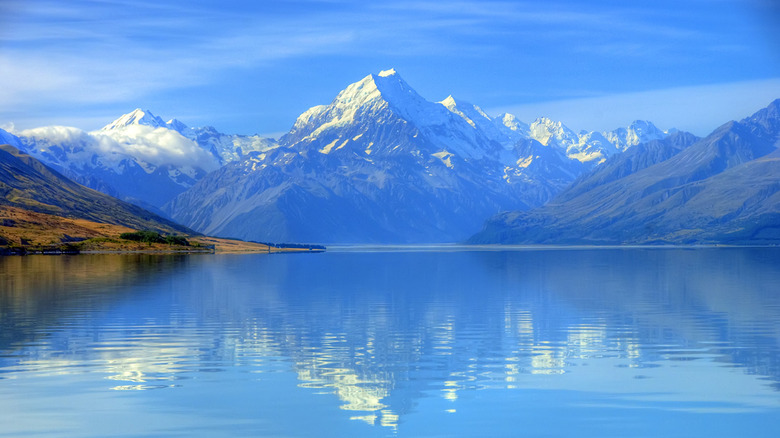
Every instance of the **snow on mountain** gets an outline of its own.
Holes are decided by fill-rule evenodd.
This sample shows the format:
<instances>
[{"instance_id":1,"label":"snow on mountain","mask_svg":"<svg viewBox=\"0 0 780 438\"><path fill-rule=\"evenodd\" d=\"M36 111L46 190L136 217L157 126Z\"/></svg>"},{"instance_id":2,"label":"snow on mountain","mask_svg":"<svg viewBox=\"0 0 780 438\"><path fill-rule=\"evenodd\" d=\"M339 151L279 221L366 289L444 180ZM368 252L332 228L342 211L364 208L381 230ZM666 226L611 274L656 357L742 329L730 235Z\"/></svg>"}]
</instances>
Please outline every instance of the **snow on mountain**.
<instances>
[{"instance_id":1,"label":"snow on mountain","mask_svg":"<svg viewBox=\"0 0 780 438\"><path fill-rule=\"evenodd\" d=\"M221 133L211 126L190 128L177 120L173 119L167 123L170 127L197 144L204 150L210 153L218 160L221 165L243 158L250 152L255 151L264 152L279 146L276 140L255 135L251 136Z\"/></svg>"},{"instance_id":2,"label":"snow on mountain","mask_svg":"<svg viewBox=\"0 0 780 438\"><path fill-rule=\"evenodd\" d=\"M610 143L614 144L618 150L623 151L632 146L654 140L659 140L665 137L671 133L662 131L650 122L637 120L626 128L620 128L610 132L603 133Z\"/></svg>"},{"instance_id":3,"label":"snow on mountain","mask_svg":"<svg viewBox=\"0 0 780 438\"><path fill-rule=\"evenodd\" d=\"M113 139L120 151L132 157L140 164L156 167L162 165L170 165L185 168L189 171L198 168L207 172L215 170L220 166L219 160L195 142L172 129L158 117L147 111L137 110L120 118L98 131L94 131L90 133L93 137Z\"/></svg>"},{"instance_id":4,"label":"snow on mountain","mask_svg":"<svg viewBox=\"0 0 780 438\"><path fill-rule=\"evenodd\" d=\"M136 125L142 125L154 128L166 128L167 126L165 122L160 118L152 114L151 112L143 110L139 108L131 112L120 117L111 123L103 127L100 131L110 131Z\"/></svg>"},{"instance_id":5,"label":"snow on mountain","mask_svg":"<svg viewBox=\"0 0 780 438\"><path fill-rule=\"evenodd\" d=\"M514 115L507 113L503 113L493 119L493 122L499 130L513 142L516 142L525 138L530 138L530 126L527 124L517 119Z\"/></svg>"},{"instance_id":6,"label":"snow on mountain","mask_svg":"<svg viewBox=\"0 0 780 438\"><path fill-rule=\"evenodd\" d=\"M187 164L194 165L208 171L212 171L228 162L238 159L252 151L265 151L277 146L275 140L258 136L248 136L223 134L211 126L199 127L190 127L175 118L167 122L147 110L137 109L132 112L124 115L99 130L92 133L94 135L108 135L131 149L131 155L138 157L145 161L154 161L142 155L145 151L158 155L167 163L178 165L184 164L175 162L177 158L181 160L190 160ZM166 152L173 151L177 157L166 156ZM152 152L156 148L159 152Z\"/></svg>"},{"instance_id":7,"label":"snow on mountain","mask_svg":"<svg viewBox=\"0 0 780 438\"><path fill-rule=\"evenodd\" d=\"M545 146L553 146L566 152L569 147L579 143L579 136L573 131L567 127L560 121L556 122L546 117L542 117L535 120L529 127L530 136Z\"/></svg>"},{"instance_id":8,"label":"snow on mountain","mask_svg":"<svg viewBox=\"0 0 780 438\"><path fill-rule=\"evenodd\" d=\"M172 197L188 188L207 173L204 167L212 170L217 168L216 160L180 135L170 130L141 125L130 125L110 132L98 131L90 133L71 127L51 126L22 131L19 136L25 151L74 180L89 187L148 208L158 207Z\"/></svg>"},{"instance_id":9,"label":"snow on mountain","mask_svg":"<svg viewBox=\"0 0 780 438\"><path fill-rule=\"evenodd\" d=\"M313 107L300 115L289 132L279 140L280 147L261 152L253 152L246 158L229 164L208 176L164 207L172 217L205 233L264 241L353 242L442 242L462 239L478 228L486 216L505 209L539 205L559 191L578 174L581 164L531 139L524 147L516 148L504 137L490 118L475 106L449 98L439 103L427 101L418 94L392 69L364 77L342 90L330 104Z\"/></svg>"},{"instance_id":10,"label":"snow on mountain","mask_svg":"<svg viewBox=\"0 0 780 438\"><path fill-rule=\"evenodd\" d=\"M445 150L464 158L477 159L481 158L487 153L497 154L501 146L494 143L480 131L471 126L460 117L452 113L444 106L424 99L414 90L393 70L386 70L377 75L372 74L349 86L338 94L331 104L316 106L303 113L296 121L289 133L280 139L280 144L287 145L298 142L298 148L305 148L307 144L316 143L342 128L365 122L384 123L387 118L400 119L416 132L411 135L421 135L427 139L426 146L431 149L428 153L437 153ZM396 146L376 141L376 146ZM345 137L336 143L348 141L350 137ZM374 147L372 151L376 152L378 147Z\"/></svg>"},{"instance_id":11,"label":"snow on mountain","mask_svg":"<svg viewBox=\"0 0 780 438\"><path fill-rule=\"evenodd\" d=\"M505 212L488 220L481 232L471 238L474 243L578 243L618 244L635 243L778 244L780 240L780 98L766 108L739 122L727 122L702 140L681 131L657 140L630 147L580 178L567 189L544 206L528 211ZM635 124L633 135L625 132L623 138L627 140L661 135L642 122Z\"/></svg>"},{"instance_id":12,"label":"snow on mountain","mask_svg":"<svg viewBox=\"0 0 780 438\"><path fill-rule=\"evenodd\" d=\"M178 132L186 136L185 131L189 129L187 125L180 121L174 118L165 123L166 127L173 130Z\"/></svg>"},{"instance_id":13,"label":"snow on mountain","mask_svg":"<svg viewBox=\"0 0 780 438\"><path fill-rule=\"evenodd\" d=\"M498 123L487 115L480 107L464 101L457 101L451 95L439 103L453 113L460 117L475 129L481 131L487 138L500 144L506 149L510 149L520 140L528 137L522 132L518 132L517 128L513 129L507 126ZM515 122L515 127L520 126L520 122Z\"/></svg>"},{"instance_id":14,"label":"snow on mountain","mask_svg":"<svg viewBox=\"0 0 780 438\"><path fill-rule=\"evenodd\" d=\"M662 131L649 122L643 121L636 121L627 127L607 132L587 131L576 133L559 121L554 121L548 118L538 118L528 128L527 135L545 145L557 148L565 153L570 158L575 159L592 167L603 162L609 157L617 153L624 151L632 146L650 141L664 138L674 131Z\"/></svg>"},{"instance_id":15,"label":"snow on mountain","mask_svg":"<svg viewBox=\"0 0 780 438\"><path fill-rule=\"evenodd\" d=\"M464 102L457 102L451 96L440 103L454 113L461 117L476 129L480 130L491 139L510 149L519 141L533 139L545 146L557 149L571 159L577 160L591 167L602 162L607 158L632 146L649 141L666 137L670 133L662 131L649 122L635 121L629 127L607 132L585 131L576 133L561 122L545 118L539 118L529 125L520 121L512 114L504 113L492 119L477 106Z\"/></svg>"},{"instance_id":16,"label":"snow on mountain","mask_svg":"<svg viewBox=\"0 0 780 438\"><path fill-rule=\"evenodd\" d=\"M52 126L31 129L20 132L19 144L25 151L77 181L90 187L149 208L159 207L176 195L190 187L207 173L215 170L225 163L240 158L251 150L265 150L276 145L274 141L256 136L231 136L219 133L213 128L190 128L174 118L168 124L148 110L137 109L118 118L97 131L87 132L72 127Z\"/></svg>"}]
</instances>

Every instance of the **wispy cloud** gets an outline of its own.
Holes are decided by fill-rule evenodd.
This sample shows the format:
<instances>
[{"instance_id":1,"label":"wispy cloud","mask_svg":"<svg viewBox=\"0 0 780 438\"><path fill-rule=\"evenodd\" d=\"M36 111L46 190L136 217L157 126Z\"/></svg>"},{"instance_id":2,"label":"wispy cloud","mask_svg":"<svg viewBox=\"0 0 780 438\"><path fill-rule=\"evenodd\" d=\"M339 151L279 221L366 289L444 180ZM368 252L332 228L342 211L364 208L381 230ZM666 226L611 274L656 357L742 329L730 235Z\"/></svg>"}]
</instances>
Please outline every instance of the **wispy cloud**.
<instances>
[{"instance_id":1,"label":"wispy cloud","mask_svg":"<svg viewBox=\"0 0 780 438\"><path fill-rule=\"evenodd\" d=\"M356 79L378 67L408 67L434 87L444 81L460 84L469 99L484 106L499 106L489 98L504 95L503 103L523 95L539 101L583 95L570 90L598 90L599 95L700 83L734 81L769 77L770 62L757 49L749 21L733 19L734 1L583 2L571 0L410 1L309 0L262 2L235 0L193 2L132 0L7 0L0 3L0 121L21 122L40 115L101 106L127 110L147 102L173 102L185 111L201 104L198 93L205 93L225 111L235 106L225 100L238 97L254 100L267 107L254 113L277 113L302 107L302 103L266 102L266 96L248 96L243 89L260 89L251 83L275 77L275 89L290 88L288 100L307 99L307 94L336 93L346 83L336 72ZM247 127L243 130L280 130L287 126ZM284 80L292 76L307 78L306 84L290 83ZM437 98L460 91L455 86ZM284 120L292 121L298 113L285 115ZM207 108L191 110L206 115ZM308 69L316 70L309 75L299 71ZM81 112L80 120L93 117Z\"/></svg>"},{"instance_id":2,"label":"wispy cloud","mask_svg":"<svg viewBox=\"0 0 780 438\"><path fill-rule=\"evenodd\" d=\"M601 130L605 131L627 126L634 120L649 120L663 129L675 128L692 132L703 137L722 124L732 120L739 120L766 106L773 100L780 97L780 78L772 79L686 87L596 96L585 98L537 102L519 105L490 108L489 113L494 115L506 112L514 114L520 119L529 122L539 117L547 117L562 121L573 129Z\"/></svg>"}]
</instances>

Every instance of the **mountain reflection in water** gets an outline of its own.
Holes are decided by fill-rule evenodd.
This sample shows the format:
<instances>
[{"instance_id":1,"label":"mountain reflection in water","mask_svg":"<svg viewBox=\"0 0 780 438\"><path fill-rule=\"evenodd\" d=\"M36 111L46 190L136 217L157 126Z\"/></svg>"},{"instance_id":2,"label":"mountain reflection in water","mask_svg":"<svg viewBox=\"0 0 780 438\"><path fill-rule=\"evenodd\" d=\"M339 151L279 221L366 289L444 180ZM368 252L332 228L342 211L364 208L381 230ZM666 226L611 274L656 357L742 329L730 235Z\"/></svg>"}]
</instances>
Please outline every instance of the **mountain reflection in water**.
<instances>
[{"instance_id":1,"label":"mountain reflection in water","mask_svg":"<svg viewBox=\"0 0 780 438\"><path fill-rule=\"evenodd\" d=\"M342 252L289 256L127 256L123 255L0 258L0 401L0 419L22 418L6 434L43 433L32 420L54 408L46 405L46 387L77 398L98 397L114 421L126 414L153 419L164 406L166 427L183 434L206 434L211 426L232 433L306 435L321 429L334 436L384 434L481 436L512 436L520 420L529 433L564 427L549 422L565 412L583 436L661 436L687 415L717 415L715 437L755 427L759 432L780 422L780 250L769 248L712 248L708 249L571 249L427 252ZM77 436L100 435L100 426L87 421L88 413L67 411L61 423L48 419L46 429ZM153 422L128 424L128 433L160 433ZM308 426L295 424L302 403L312 404ZM128 404L128 390L143 390L145 405ZM586 422L594 413L611 418L609 426ZM448 421L433 432L432 422ZM193 401L201 398L212 404L200 406ZM333 418L333 405L344 414Z\"/></svg>"}]
</instances>

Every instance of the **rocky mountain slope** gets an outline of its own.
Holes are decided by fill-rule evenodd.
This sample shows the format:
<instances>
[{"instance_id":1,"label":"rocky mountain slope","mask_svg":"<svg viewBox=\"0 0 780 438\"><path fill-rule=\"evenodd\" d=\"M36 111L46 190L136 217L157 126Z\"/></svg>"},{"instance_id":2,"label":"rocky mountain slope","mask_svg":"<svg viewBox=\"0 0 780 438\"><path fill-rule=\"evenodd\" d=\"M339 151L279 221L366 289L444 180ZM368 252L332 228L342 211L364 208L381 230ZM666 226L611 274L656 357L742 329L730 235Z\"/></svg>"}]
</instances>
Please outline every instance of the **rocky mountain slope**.
<instances>
[{"instance_id":1,"label":"rocky mountain slope","mask_svg":"<svg viewBox=\"0 0 780 438\"><path fill-rule=\"evenodd\" d=\"M660 142L644 145L606 163L578 181L548 204L535 210L503 213L489 220L482 231L469 240L474 243L584 243L607 244L640 243L780 243L780 100L775 100L768 107L741 121L726 123L706 137L690 144L693 139L685 134L678 134Z\"/></svg>"}]
</instances>

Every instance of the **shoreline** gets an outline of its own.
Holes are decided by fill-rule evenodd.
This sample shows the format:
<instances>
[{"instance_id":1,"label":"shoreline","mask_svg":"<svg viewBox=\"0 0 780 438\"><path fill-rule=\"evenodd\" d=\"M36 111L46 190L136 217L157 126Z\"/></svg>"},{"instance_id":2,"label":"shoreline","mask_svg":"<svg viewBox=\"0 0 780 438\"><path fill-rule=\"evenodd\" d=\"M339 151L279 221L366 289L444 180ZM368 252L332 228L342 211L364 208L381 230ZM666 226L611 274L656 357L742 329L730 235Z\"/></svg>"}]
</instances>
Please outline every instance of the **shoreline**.
<instances>
[{"instance_id":1,"label":"shoreline","mask_svg":"<svg viewBox=\"0 0 780 438\"><path fill-rule=\"evenodd\" d=\"M723 244L691 244L645 245L639 244L613 245L592 245L542 244L509 245L501 244L468 244L446 243L444 244L406 244L402 245L388 244L370 244L336 245L328 246L328 252L470 252L537 251L574 250L605 250L628 249L647 249L651 250L678 249L717 249L740 248L780 248L776 245L745 245Z\"/></svg>"},{"instance_id":2,"label":"shoreline","mask_svg":"<svg viewBox=\"0 0 780 438\"><path fill-rule=\"evenodd\" d=\"M295 253L324 253L327 249L313 248L293 248L275 247L253 248L219 248L203 246L197 247L153 248L113 249L109 247L102 249L98 248L86 249L69 249L20 247L0 247L0 256L20 256L43 255L51 256L64 255L84 255L107 254L228 254L272 254Z\"/></svg>"}]
</instances>

